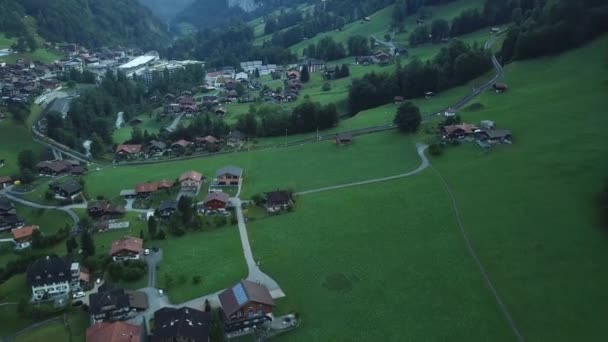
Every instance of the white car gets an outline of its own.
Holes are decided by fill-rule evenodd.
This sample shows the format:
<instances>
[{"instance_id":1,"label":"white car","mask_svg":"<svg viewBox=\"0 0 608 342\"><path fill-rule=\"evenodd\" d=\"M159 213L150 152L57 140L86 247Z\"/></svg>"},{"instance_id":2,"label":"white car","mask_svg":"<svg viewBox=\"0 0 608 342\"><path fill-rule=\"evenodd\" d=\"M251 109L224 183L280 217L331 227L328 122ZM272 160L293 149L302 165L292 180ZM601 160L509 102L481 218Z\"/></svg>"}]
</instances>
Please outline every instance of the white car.
<instances>
[{"instance_id":1,"label":"white car","mask_svg":"<svg viewBox=\"0 0 608 342\"><path fill-rule=\"evenodd\" d=\"M96 280L96 284L99 284L97 285L101 284L101 278L97 278Z\"/></svg>"},{"instance_id":2,"label":"white car","mask_svg":"<svg viewBox=\"0 0 608 342\"><path fill-rule=\"evenodd\" d=\"M163 296L164 294L164 290L162 289L158 289L158 292L159 296Z\"/></svg>"},{"instance_id":3,"label":"white car","mask_svg":"<svg viewBox=\"0 0 608 342\"><path fill-rule=\"evenodd\" d=\"M144 255L146 255L146 256L150 254L150 249L145 249L144 251Z\"/></svg>"},{"instance_id":4,"label":"white car","mask_svg":"<svg viewBox=\"0 0 608 342\"><path fill-rule=\"evenodd\" d=\"M85 295L85 293L81 291L80 292L74 293L73 296L74 299L84 297Z\"/></svg>"}]
</instances>

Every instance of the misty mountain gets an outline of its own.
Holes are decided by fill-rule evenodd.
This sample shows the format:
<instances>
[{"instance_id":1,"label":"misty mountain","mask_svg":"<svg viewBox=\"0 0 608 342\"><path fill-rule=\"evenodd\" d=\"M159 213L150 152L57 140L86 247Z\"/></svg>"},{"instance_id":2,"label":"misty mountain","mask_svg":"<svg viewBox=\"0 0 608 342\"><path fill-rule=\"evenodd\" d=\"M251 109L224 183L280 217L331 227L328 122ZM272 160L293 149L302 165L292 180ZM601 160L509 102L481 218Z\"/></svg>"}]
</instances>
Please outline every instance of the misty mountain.
<instances>
[{"instance_id":1,"label":"misty mountain","mask_svg":"<svg viewBox=\"0 0 608 342\"><path fill-rule=\"evenodd\" d=\"M137 0L141 3L147 7L158 17L165 21L169 21L173 19L176 15L194 2L196 0Z\"/></svg>"}]
</instances>

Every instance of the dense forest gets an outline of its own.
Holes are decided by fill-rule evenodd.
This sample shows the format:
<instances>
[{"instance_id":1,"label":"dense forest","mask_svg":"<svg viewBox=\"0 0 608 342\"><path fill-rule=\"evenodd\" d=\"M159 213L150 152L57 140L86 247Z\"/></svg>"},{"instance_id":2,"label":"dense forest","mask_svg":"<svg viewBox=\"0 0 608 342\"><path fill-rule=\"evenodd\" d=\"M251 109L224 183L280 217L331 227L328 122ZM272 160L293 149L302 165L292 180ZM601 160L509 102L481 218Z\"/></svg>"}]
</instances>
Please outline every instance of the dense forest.
<instances>
[{"instance_id":1,"label":"dense forest","mask_svg":"<svg viewBox=\"0 0 608 342\"><path fill-rule=\"evenodd\" d=\"M168 35L164 25L146 8L135 0L98 0L94 1L82 0L1 0L0 5L0 30L12 36L27 38L28 33L24 21L25 16L29 15L35 19L39 34L47 40L58 42L75 42L91 47L122 44L127 45L136 45L142 48L157 48L168 42Z\"/></svg>"}]
</instances>

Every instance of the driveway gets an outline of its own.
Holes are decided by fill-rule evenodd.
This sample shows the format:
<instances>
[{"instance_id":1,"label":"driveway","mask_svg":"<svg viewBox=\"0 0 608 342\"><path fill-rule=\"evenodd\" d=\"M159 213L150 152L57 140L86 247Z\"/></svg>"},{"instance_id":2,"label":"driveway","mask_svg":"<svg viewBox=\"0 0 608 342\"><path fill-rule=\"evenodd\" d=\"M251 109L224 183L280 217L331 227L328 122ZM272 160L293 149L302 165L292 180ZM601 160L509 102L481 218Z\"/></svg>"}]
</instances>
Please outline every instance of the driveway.
<instances>
[{"instance_id":1,"label":"driveway","mask_svg":"<svg viewBox=\"0 0 608 342\"><path fill-rule=\"evenodd\" d=\"M150 254L144 257L148 270L148 287L153 288L156 286L156 282L157 278L156 275L156 271L158 264L162 261L163 255L163 251L159 250L158 252L154 252L154 251L150 249Z\"/></svg>"}]
</instances>

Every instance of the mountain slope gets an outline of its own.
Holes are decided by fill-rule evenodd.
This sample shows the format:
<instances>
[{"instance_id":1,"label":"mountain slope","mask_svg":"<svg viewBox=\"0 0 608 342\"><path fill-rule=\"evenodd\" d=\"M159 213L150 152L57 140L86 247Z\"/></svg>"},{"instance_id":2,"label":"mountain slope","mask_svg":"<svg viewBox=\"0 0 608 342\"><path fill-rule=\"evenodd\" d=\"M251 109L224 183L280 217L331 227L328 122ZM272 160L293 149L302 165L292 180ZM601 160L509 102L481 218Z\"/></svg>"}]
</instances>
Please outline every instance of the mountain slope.
<instances>
[{"instance_id":1,"label":"mountain slope","mask_svg":"<svg viewBox=\"0 0 608 342\"><path fill-rule=\"evenodd\" d=\"M90 47L121 44L128 45L135 45L145 48L154 48L167 41L168 37L164 24L145 7L135 0L56 0L52 1L42 0L2 0L7 4L17 8L21 7L26 14L36 18L39 34L48 40L60 42L76 42Z\"/></svg>"},{"instance_id":2,"label":"mountain slope","mask_svg":"<svg viewBox=\"0 0 608 342\"><path fill-rule=\"evenodd\" d=\"M155 15L164 20L169 21L173 19L176 15L188 6L192 4L195 0L139 0L139 2L150 9Z\"/></svg>"}]
</instances>

